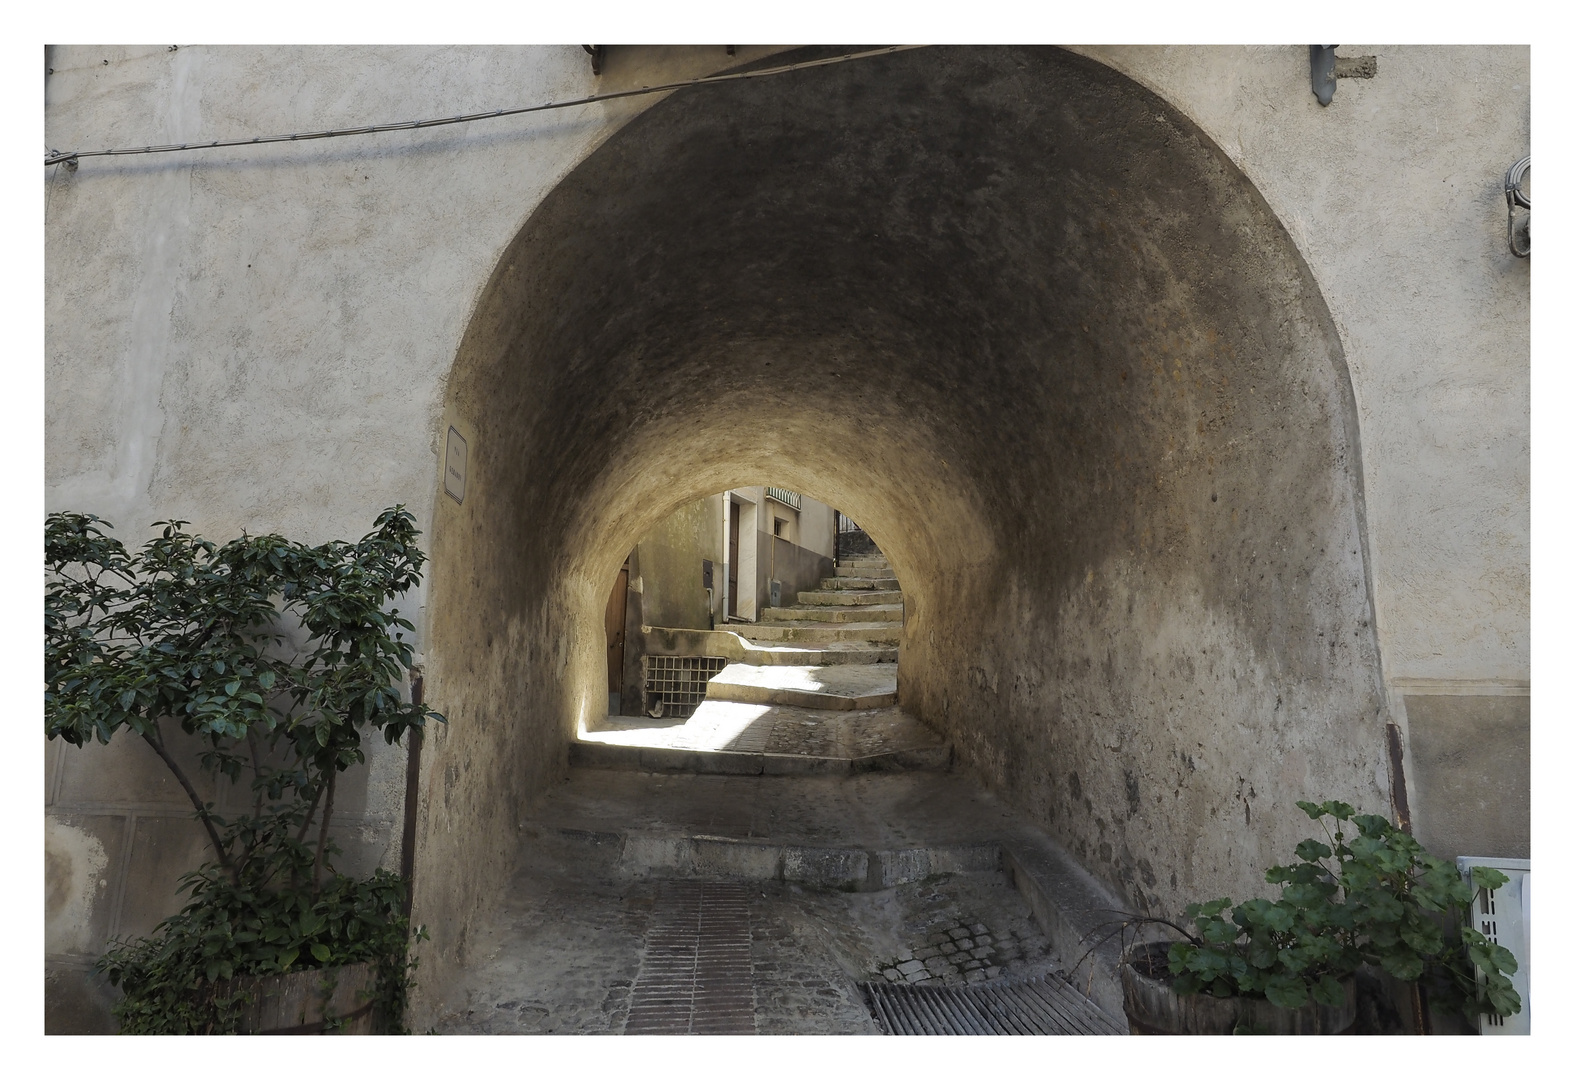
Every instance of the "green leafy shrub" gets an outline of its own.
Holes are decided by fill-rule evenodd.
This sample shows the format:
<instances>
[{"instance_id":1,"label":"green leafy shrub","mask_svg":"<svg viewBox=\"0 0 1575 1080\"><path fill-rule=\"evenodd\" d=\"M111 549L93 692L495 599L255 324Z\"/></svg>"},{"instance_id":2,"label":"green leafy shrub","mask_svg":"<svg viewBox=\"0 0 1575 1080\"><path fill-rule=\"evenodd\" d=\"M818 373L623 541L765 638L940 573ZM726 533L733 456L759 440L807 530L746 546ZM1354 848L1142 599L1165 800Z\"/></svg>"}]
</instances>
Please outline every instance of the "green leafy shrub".
<instances>
[{"instance_id":1,"label":"green leafy shrub","mask_svg":"<svg viewBox=\"0 0 1575 1080\"><path fill-rule=\"evenodd\" d=\"M368 962L375 965L377 975L373 1017L375 1031L401 1033L413 962L407 956L408 924L403 914L404 880L383 869L364 880L333 873L315 889L275 887L261 867L291 862L294 872L309 871L316 854L285 837L269 857L251 859L239 886L214 862L182 877L191 900L181 912L163 921L152 936L110 948L97 965L125 994L113 1008L122 1034L209 1034L234 1032L252 998L249 978Z\"/></svg>"},{"instance_id":2,"label":"green leafy shrub","mask_svg":"<svg viewBox=\"0 0 1575 1080\"><path fill-rule=\"evenodd\" d=\"M1235 905L1227 898L1187 906L1186 917L1196 929L1168 950L1176 992L1263 997L1278 1006L1295 1009L1310 1000L1333 1006L1344 1000L1341 981L1369 963L1408 983L1425 979L1433 992L1469 1012L1517 1013L1522 1004L1509 979L1517 967L1514 956L1470 927L1468 915L1477 891L1506 885L1508 878L1489 868L1475 867L1469 882L1451 864L1428 854L1419 843L1380 815L1359 815L1344 802L1296 804L1324 826L1326 842L1308 838L1296 846L1297 863L1270 868L1265 881L1282 886L1280 900L1254 899Z\"/></svg>"},{"instance_id":3,"label":"green leafy shrub","mask_svg":"<svg viewBox=\"0 0 1575 1080\"><path fill-rule=\"evenodd\" d=\"M378 1011L384 1030L398 1029L409 984L403 880L383 870L359 881L335 872L330 834L337 774L364 761L363 731L379 730L390 745L441 715L419 703L403 701L398 686L414 659L403 633L413 626L388 604L420 582L423 562L412 515L398 506L384 511L361 541L307 546L273 535L240 538L220 546L184 531L184 521L158 522L163 531L133 555L92 515L61 513L45 518L45 734L79 746L130 731L153 749L186 792L216 856L182 880L191 902L142 941L115 943L98 966L126 994L115 1010L125 1032L233 1031L252 977L366 961L378 964ZM190 776L165 739L169 723L203 740L202 768L250 786L251 812L228 820L200 798Z\"/></svg>"}]
</instances>

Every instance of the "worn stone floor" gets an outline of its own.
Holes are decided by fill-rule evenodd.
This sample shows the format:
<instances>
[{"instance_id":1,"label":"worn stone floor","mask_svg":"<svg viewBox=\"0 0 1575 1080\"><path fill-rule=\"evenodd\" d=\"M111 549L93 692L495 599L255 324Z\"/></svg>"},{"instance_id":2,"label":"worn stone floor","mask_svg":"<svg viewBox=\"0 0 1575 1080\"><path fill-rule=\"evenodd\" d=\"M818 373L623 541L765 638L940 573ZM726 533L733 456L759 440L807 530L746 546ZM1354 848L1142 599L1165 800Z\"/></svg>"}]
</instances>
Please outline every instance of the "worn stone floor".
<instances>
[{"instance_id":1,"label":"worn stone floor","mask_svg":"<svg viewBox=\"0 0 1575 1080\"><path fill-rule=\"evenodd\" d=\"M775 882L727 883L747 899L748 999L752 1030L761 1034L879 1034L856 983L880 979L955 984L996 976L1032 976L1058 970L1061 966L1022 898L999 871L944 874L879 892L842 892ZM612 847L542 829L525 843L521 871L493 921L478 931L472 967L434 1030L440 1033L498 1033L610 1034L657 1030L649 1021L630 1025L631 1003L651 981L672 936L657 916L675 889L694 888L695 881L623 876Z\"/></svg>"},{"instance_id":2,"label":"worn stone floor","mask_svg":"<svg viewBox=\"0 0 1575 1080\"><path fill-rule=\"evenodd\" d=\"M831 643L866 663L729 664L709 680L705 699L687 720L610 717L575 740L568 778L523 822L519 872L488 925L477 928L464 981L448 989L437 1031L460 1033L655 1033L879 1034L860 983L953 987L1050 974L1061 965L1019 885L1043 908L1043 884L1069 880L1066 859L974 779L951 770L951 747L895 705L896 664L876 661L896 619L858 622L860 640ZM892 608L902 597L882 557L855 558L792 609L771 609L808 640L848 632L840 613ZM1097 911L1087 887L1075 885L1067 897ZM1108 984L1096 995L1112 1008Z\"/></svg>"}]
</instances>

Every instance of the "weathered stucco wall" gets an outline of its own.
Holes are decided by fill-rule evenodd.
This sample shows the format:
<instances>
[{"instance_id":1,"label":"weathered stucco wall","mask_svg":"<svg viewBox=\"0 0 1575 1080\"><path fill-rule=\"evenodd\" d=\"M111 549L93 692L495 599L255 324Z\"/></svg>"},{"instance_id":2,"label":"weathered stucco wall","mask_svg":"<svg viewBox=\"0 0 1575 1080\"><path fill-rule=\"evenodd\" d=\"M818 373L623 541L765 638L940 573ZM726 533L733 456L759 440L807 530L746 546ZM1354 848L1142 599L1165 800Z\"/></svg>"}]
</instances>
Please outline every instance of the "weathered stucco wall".
<instances>
[{"instance_id":1,"label":"weathered stucco wall","mask_svg":"<svg viewBox=\"0 0 1575 1080\"><path fill-rule=\"evenodd\" d=\"M134 544L152 521L179 516L211 538L274 530L307 542L362 535L379 508L403 501L429 533L436 501L444 383L477 294L530 209L574 163L650 99L429 133L420 139L387 136L195 155L100 160L46 173L46 508L97 512ZM275 133L471 111L700 75L730 61L722 48L614 50L599 81L577 45L528 48L54 46L44 115L49 146L83 148L177 142L206 135ZM105 842L110 872L102 889L51 909L49 939L71 949L51 959L50 1030L107 1024L104 987L87 985L82 972L107 933L142 931L167 912L176 877L203 858L200 833L179 802L123 793L140 767L121 759L143 748L129 744L108 756L51 748L46 775L82 768L81 795L51 795L45 812L95 836L131 838L119 855ZM369 746L373 769L396 777L384 802L369 805L368 843L382 852L395 845L402 798L403 751ZM56 838L48 881L60 896L81 882L80 844ZM419 625L425 590L410 600Z\"/></svg>"},{"instance_id":2,"label":"weathered stucco wall","mask_svg":"<svg viewBox=\"0 0 1575 1080\"><path fill-rule=\"evenodd\" d=\"M274 529L307 541L359 534L382 505L415 508L435 558L420 620L431 702L449 714L423 769L417 908L435 930L423 969L424 1009L437 1007L447 965L465 962L466 926L501 884L522 810L560 775L576 719L606 705L601 623L608 583L635 540L685 502L738 484L782 483L844 508L883 541L909 596L903 701L949 730L992 783L1084 851L1093 869L1157 907L1248 883L1301 832L1285 809L1296 785L1384 810L1381 709L1406 722L1406 697L1474 699L1412 727L1412 762L1422 726L1525 725L1473 688L1526 694L1528 267L1505 252L1499 176L1528 147L1527 49L1341 47L1380 57L1376 79L1342 82L1329 110L1308 93L1305 47L1083 51L935 49L751 83L430 132L158 158L92 160L46 174L47 506L101 513L133 538L156 518L183 517L208 536ZM47 144L69 149L287 131L479 110L703 73L766 50L615 49L598 84L578 46L526 48L57 48L46 92ZM143 864L142 833L89 828L86 805L55 807L56 944L92 951L113 897L138 893L113 866ZM458 506L438 492L440 435L452 421L471 439L471 494ZM107 761L83 781L89 794L118 792L122 767ZM728 422L765 409L776 420L761 431Z\"/></svg>"},{"instance_id":3,"label":"weathered stucco wall","mask_svg":"<svg viewBox=\"0 0 1575 1080\"><path fill-rule=\"evenodd\" d=\"M1507 251L1502 175L1531 150L1529 50L1523 46L1478 47L1341 45L1339 55L1376 57L1375 78L1340 80L1331 106L1320 108L1307 91L1307 66L1299 47L1104 47L1081 49L1177 103L1248 176L1293 236L1333 314L1352 377L1361 432L1371 580L1391 710L1408 735L1406 769L1418 833L1446 854L1514 855L1530 850L1530 815L1523 785L1529 769L1529 408L1530 260L1517 260ZM1468 814L1449 794L1470 789L1487 802L1481 814ZM1436 697L1452 698L1448 739L1438 725ZM1458 736L1481 750L1478 755L1447 752ZM1426 715L1412 722L1413 697Z\"/></svg>"},{"instance_id":4,"label":"weathered stucco wall","mask_svg":"<svg viewBox=\"0 0 1575 1080\"><path fill-rule=\"evenodd\" d=\"M712 560L715 574L720 574L725 551L725 541L718 537L716 527L718 498L714 496L693 501L675 512L644 537L637 546L640 578L643 586L642 619L645 625L709 630L711 623L711 611L703 583L702 560Z\"/></svg>"},{"instance_id":5,"label":"weathered stucco wall","mask_svg":"<svg viewBox=\"0 0 1575 1080\"><path fill-rule=\"evenodd\" d=\"M804 497L799 514L797 544L806 549L828 557L835 555L835 509L815 499Z\"/></svg>"},{"instance_id":6,"label":"weathered stucco wall","mask_svg":"<svg viewBox=\"0 0 1575 1080\"><path fill-rule=\"evenodd\" d=\"M817 589L821 580L833 574L835 565L831 557L774 536L767 532L758 532L757 537L759 555L757 562L757 592L760 609L771 605L770 584L773 579L780 582L780 603L785 606L795 605L797 592Z\"/></svg>"}]
</instances>

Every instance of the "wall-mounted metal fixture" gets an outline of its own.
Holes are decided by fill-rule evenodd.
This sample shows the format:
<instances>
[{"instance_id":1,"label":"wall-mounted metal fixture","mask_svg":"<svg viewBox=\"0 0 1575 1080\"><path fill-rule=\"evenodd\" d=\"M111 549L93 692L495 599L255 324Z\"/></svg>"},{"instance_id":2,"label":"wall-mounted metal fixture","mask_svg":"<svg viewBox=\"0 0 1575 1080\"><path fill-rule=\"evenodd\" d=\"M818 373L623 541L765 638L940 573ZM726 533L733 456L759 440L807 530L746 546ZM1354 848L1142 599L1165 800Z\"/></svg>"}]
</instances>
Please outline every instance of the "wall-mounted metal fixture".
<instances>
[{"instance_id":1,"label":"wall-mounted metal fixture","mask_svg":"<svg viewBox=\"0 0 1575 1080\"><path fill-rule=\"evenodd\" d=\"M593 75L598 77L602 72L606 45L582 45L583 50L590 55Z\"/></svg>"},{"instance_id":2,"label":"wall-mounted metal fixture","mask_svg":"<svg viewBox=\"0 0 1575 1080\"><path fill-rule=\"evenodd\" d=\"M1335 51L1339 45L1309 45L1313 93L1321 106L1329 106L1334 95L1338 79L1347 78L1371 79L1377 74L1377 56L1347 57L1336 57Z\"/></svg>"},{"instance_id":3,"label":"wall-mounted metal fixture","mask_svg":"<svg viewBox=\"0 0 1575 1080\"><path fill-rule=\"evenodd\" d=\"M1518 258L1528 258L1530 253L1530 238L1529 217L1530 201L1523 189L1525 175L1530 165L1530 157L1527 156L1516 163L1506 172L1504 180L1504 191L1507 203L1508 221L1508 240L1511 253ZM1516 234L1515 211L1518 206L1528 211L1522 233L1525 239L1524 249L1517 243Z\"/></svg>"},{"instance_id":4,"label":"wall-mounted metal fixture","mask_svg":"<svg viewBox=\"0 0 1575 1080\"><path fill-rule=\"evenodd\" d=\"M1336 89L1335 56L1336 45L1309 45L1313 93L1321 106L1330 105Z\"/></svg>"}]
</instances>

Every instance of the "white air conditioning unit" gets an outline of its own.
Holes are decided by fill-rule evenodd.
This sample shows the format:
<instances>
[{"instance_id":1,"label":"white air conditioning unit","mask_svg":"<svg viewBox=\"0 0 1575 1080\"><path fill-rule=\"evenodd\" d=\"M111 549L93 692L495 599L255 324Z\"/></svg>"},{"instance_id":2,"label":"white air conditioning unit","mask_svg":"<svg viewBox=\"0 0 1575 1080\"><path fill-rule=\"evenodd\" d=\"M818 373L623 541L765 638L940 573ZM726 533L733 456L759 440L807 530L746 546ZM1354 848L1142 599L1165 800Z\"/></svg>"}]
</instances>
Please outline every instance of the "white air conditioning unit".
<instances>
[{"instance_id":1,"label":"white air conditioning unit","mask_svg":"<svg viewBox=\"0 0 1575 1080\"><path fill-rule=\"evenodd\" d=\"M1499 889L1479 891L1472 908L1472 927L1492 941L1510 950L1515 956L1518 966L1511 980L1523 1003L1519 1014L1505 1018L1484 1014L1478 1018L1479 1032L1485 1035L1530 1034L1529 973L1529 939L1530 909L1529 860L1462 856L1455 859L1458 870L1468 878L1472 867L1481 866L1499 871L1511 880Z\"/></svg>"}]
</instances>

